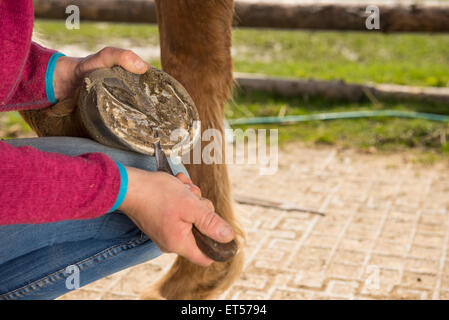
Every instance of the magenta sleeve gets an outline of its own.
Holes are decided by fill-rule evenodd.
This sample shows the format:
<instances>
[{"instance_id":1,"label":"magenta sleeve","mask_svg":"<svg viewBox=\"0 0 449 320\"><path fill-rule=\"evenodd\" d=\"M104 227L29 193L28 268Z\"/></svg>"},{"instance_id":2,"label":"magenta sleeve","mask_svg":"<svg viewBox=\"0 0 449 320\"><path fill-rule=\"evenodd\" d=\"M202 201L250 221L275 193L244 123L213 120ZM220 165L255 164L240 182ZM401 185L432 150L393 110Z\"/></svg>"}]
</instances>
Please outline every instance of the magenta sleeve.
<instances>
[{"instance_id":1,"label":"magenta sleeve","mask_svg":"<svg viewBox=\"0 0 449 320\"><path fill-rule=\"evenodd\" d=\"M91 153L74 157L48 152L43 152L31 147L14 147L0 140L0 225L30 223L40 223L79 219L84 219L97 217L110 211L117 199L120 188L120 173L116 163L106 155L99 153Z\"/></svg>"},{"instance_id":2,"label":"magenta sleeve","mask_svg":"<svg viewBox=\"0 0 449 320\"><path fill-rule=\"evenodd\" d=\"M85 154L77 157L71 157L55 153L43 152L30 147L13 147L6 143L0 141L0 224L39 223L96 217L107 212L117 205L121 188L120 173L116 163L106 155L98 153ZM54 51L43 47L31 41L33 25L33 1L29 0L0 1L0 111L36 109L50 106L48 91L46 81L53 81L47 73Z\"/></svg>"},{"instance_id":3,"label":"magenta sleeve","mask_svg":"<svg viewBox=\"0 0 449 320\"><path fill-rule=\"evenodd\" d=\"M47 68L51 57L57 51L45 48L36 43L32 42L30 46L30 50L19 79L11 97L1 111L36 109L44 108L49 106L57 101L49 101L47 93L46 79L47 73ZM53 81L52 76L50 80L48 81Z\"/></svg>"},{"instance_id":4,"label":"magenta sleeve","mask_svg":"<svg viewBox=\"0 0 449 320\"><path fill-rule=\"evenodd\" d=\"M0 1L0 84L0 111L35 109L47 107L50 105L46 95L46 88L45 83L46 69L51 56L56 51L47 49L31 41L33 26L33 2L30 0L16 0L14 1Z\"/></svg>"}]
</instances>

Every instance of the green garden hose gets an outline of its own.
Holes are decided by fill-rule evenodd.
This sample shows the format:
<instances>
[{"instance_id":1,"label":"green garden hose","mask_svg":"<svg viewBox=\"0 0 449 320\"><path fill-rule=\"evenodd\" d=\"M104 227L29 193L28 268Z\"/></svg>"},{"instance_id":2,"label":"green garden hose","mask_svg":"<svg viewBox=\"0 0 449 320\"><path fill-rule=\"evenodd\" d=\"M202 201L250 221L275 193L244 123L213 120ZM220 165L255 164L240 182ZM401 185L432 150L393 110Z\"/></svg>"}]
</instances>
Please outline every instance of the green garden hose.
<instances>
[{"instance_id":1,"label":"green garden hose","mask_svg":"<svg viewBox=\"0 0 449 320\"><path fill-rule=\"evenodd\" d=\"M228 119L229 125L244 125L267 124L292 124L302 122L320 120L350 119L355 118L387 117L409 118L416 119L422 119L441 122L449 122L449 116L437 114L395 110L374 110L372 111L353 111L345 112L323 113L304 115L295 115L279 117L275 116L271 117L258 117L248 118Z\"/></svg>"}]
</instances>

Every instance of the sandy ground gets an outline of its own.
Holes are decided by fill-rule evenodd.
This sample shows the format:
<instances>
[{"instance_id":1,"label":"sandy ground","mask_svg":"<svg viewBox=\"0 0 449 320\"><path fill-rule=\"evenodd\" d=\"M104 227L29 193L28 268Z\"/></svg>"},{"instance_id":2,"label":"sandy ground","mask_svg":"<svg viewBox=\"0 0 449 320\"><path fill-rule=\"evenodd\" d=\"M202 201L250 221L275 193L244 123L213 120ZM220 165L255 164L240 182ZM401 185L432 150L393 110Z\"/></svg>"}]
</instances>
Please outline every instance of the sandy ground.
<instances>
[{"instance_id":1,"label":"sandy ground","mask_svg":"<svg viewBox=\"0 0 449 320\"><path fill-rule=\"evenodd\" d=\"M325 217L299 212L290 212L245 205L236 205L236 209L246 228L248 238L244 271L238 281L219 298L224 299L449 299L448 227L449 171L446 163L429 167L413 164L405 154L387 155L370 155L330 148L318 149L305 148L298 144L292 144L279 153L279 169L275 175L260 176L256 165L231 165L230 172L235 193L277 200L294 202L301 206L326 212ZM156 259L105 278L64 296L60 299L137 299L140 291L147 285L157 279L169 268L175 256L167 254Z\"/></svg>"}]
</instances>

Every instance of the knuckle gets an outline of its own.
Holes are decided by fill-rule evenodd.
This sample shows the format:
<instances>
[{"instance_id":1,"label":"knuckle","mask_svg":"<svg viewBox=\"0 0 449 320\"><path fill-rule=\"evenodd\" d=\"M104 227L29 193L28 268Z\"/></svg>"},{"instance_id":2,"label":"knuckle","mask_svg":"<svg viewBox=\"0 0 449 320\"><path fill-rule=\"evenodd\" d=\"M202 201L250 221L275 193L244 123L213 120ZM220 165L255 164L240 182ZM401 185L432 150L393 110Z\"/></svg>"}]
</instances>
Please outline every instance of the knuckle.
<instances>
[{"instance_id":1,"label":"knuckle","mask_svg":"<svg viewBox=\"0 0 449 320\"><path fill-rule=\"evenodd\" d=\"M97 53L101 56L109 55L113 49L112 47L108 46L107 46L103 48Z\"/></svg>"},{"instance_id":2,"label":"knuckle","mask_svg":"<svg viewBox=\"0 0 449 320\"><path fill-rule=\"evenodd\" d=\"M198 201L199 199L194 195L189 192L183 199L183 207L185 208L189 208L192 210L198 210L198 207L202 207L198 205Z\"/></svg>"},{"instance_id":3,"label":"knuckle","mask_svg":"<svg viewBox=\"0 0 449 320\"><path fill-rule=\"evenodd\" d=\"M206 198L202 199L202 201L204 201L206 206L209 208L211 208L211 210L214 210L214 205L212 201Z\"/></svg>"},{"instance_id":4,"label":"knuckle","mask_svg":"<svg viewBox=\"0 0 449 320\"><path fill-rule=\"evenodd\" d=\"M130 61L134 59L135 57L135 55L133 51L126 49L127 50L123 50L120 55L121 59L125 61Z\"/></svg>"},{"instance_id":5,"label":"knuckle","mask_svg":"<svg viewBox=\"0 0 449 320\"><path fill-rule=\"evenodd\" d=\"M214 212L207 210L204 214L203 212L200 222L200 227L206 230L208 230L214 227L218 222L218 218L216 214Z\"/></svg>"},{"instance_id":6,"label":"knuckle","mask_svg":"<svg viewBox=\"0 0 449 320\"><path fill-rule=\"evenodd\" d=\"M194 188L193 187L192 192L200 198L202 197L201 190L197 189L199 188Z\"/></svg>"}]
</instances>

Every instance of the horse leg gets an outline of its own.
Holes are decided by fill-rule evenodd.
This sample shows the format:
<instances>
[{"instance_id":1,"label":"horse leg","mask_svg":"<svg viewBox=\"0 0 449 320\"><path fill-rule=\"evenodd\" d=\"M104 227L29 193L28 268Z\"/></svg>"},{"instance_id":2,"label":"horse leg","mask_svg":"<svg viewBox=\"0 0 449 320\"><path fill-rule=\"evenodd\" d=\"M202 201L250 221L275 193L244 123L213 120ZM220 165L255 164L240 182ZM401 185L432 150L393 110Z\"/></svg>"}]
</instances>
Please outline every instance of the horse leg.
<instances>
[{"instance_id":1,"label":"horse leg","mask_svg":"<svg viewBox=\"0 0 449 320\"><path fill-rule=\"evenodd\" d=\"M76 101L78 95L76 94L74 98L70 98L59 102L51 107L43 109L18 111L23 118L38 136L61 136L84 137L89 137L89 136L86 130L83 126L79 114Z\"/></svg>"},{"instance_id":2,"label":"horse leg","mask_svg":"<svg viewBox=\"0 0 449 320\"><path fill-rule=\"evenodd\" d=\"M195 102L200 116L202 131L211 128L218 130L223 138L223 119L224 105L229 97L232 83L231 31L233 11L233 0L181 0L173 1L156 0L161 47L161 58L163 69L183 84ZM178 256L168 273L154 285L145 290L141 297L145 299L203 299L215 297L229 287L239 274L243 264L243 254L241 250L233 259L225 263L215 263L206 268L195 265L183 258ZM214 204L216 211L233 227L239 246L243 246L244 235L234 216L230 193L230 186L227 169L224 163L224 149L221 164L198 164L186 165L193 182L198 185L202 191L203 196L211 200Z\"/></svg>"}]
</instances>

